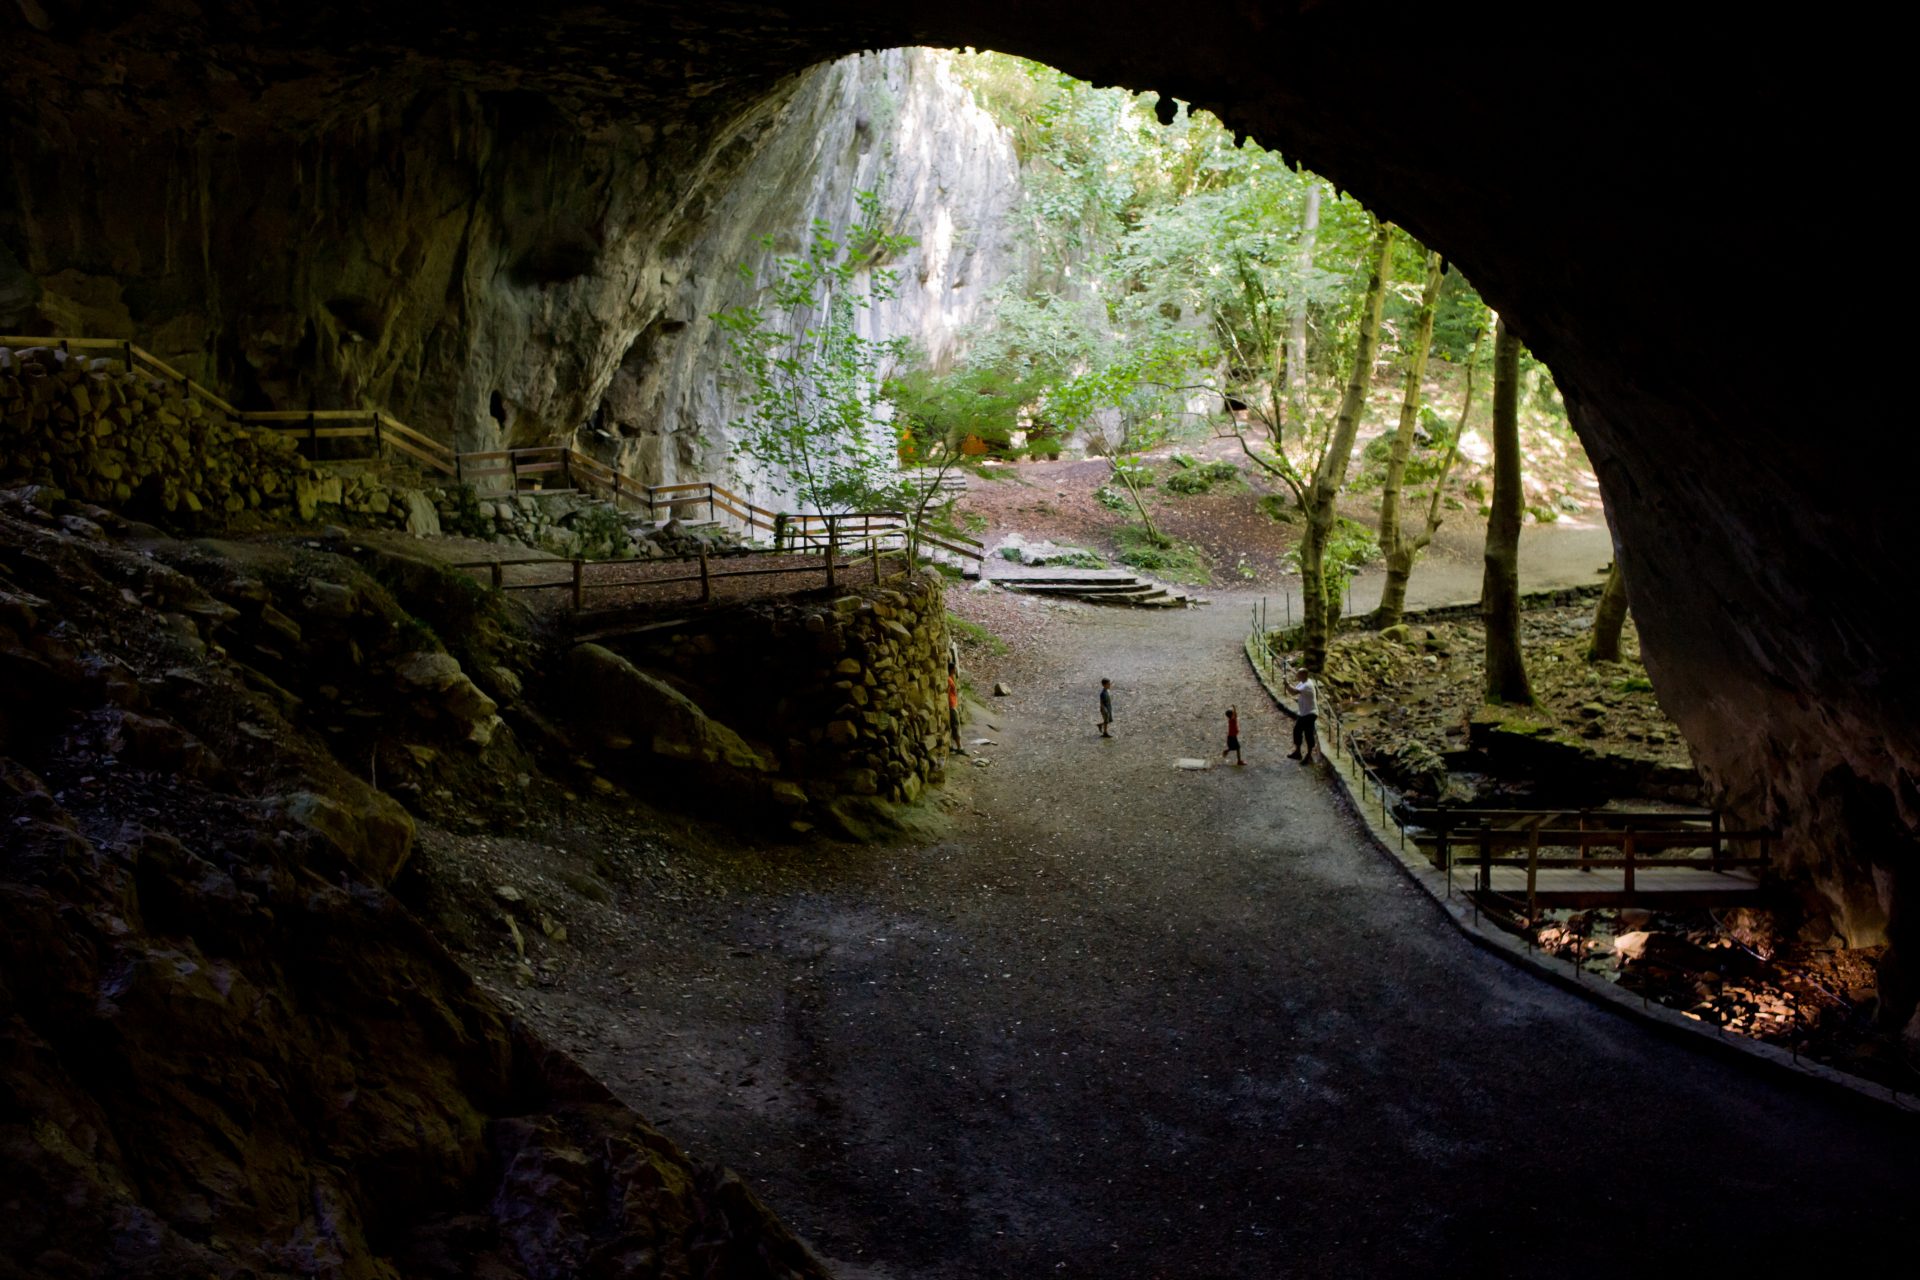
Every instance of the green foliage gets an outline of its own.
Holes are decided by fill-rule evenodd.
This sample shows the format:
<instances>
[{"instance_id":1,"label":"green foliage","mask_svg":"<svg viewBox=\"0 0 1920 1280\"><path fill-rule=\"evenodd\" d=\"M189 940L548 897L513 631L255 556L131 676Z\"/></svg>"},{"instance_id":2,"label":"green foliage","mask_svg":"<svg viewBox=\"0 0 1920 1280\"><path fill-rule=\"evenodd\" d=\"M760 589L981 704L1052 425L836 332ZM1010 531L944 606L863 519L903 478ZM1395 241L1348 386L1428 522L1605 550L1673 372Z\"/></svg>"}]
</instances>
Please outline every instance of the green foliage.
<instances>
[{"instance_id":1,"label":"green foliage","mask_svg":"<svg viewBox=\"0 0 1920 1280\"><path fill-rule=\"evenodd\" d=\"M1644 677L1626 677L1615 682L1613 688L1619 693L1652 692L1653 687L1650 681Z\"/></svg>"},{"instance_id":2,"label":"green foliage","mask_svg":"<svg viewBox=\"0 0 1920 1280\"><path fill-rule=\"evenodd\" d=\"M1379 558L1380 552L1376 530L1344 517L1337 517L1326 547L1323 570L1326 597L1336 615L1354 573L1358 568ZM1294 554L1297 560L1301 549L1296 547Z\"/></svg>"},{"instance_id":3,"label":"green foliage","mask_svg":"<svg viewBox=\"0 0 1920 1280\"><path fill-rule=\"evenodd\" d=\"M1166 479L1166 488L1171 492L1184 495L1194 495L1208 493L1216 484L1235 481L1239 478L1239 470L1233 463L1223 460L1195 466L1176 472Z\"/></svg>"},{"instance_id":4,"label":"green foliage","mask_svg":"<svg viewBox=\"0 0 1920 1280\"><path fill-rule=\"evenodd\" d=\"M734 453L766 469L784 492L811 510L833 510L866 505L892 488L893 452L876 424L886 419L880 368L905 356L903 341L873 341L858 333L857 312L895 294L897 274L875 265L912 242L883 232L878 198L870 191L856 196L860 216L844 245L832 238L830 224L814 220L801 253L772 257L767 266L769 307L732 307L714 318L728 348L722 376L741 391L746 413L732 425L739 438ZM760 246L772 256L779 242L763 236ZM755 278L754 265L741 263L742 276Z\"/></svg>"},{"instance_id":5,"label":"green foliage","mask_svg":"<svg viewBox=\"0 0 1920 1280\"><path fill-rule=\"evenodd\" d=\"M1096 501L1105 509L1116 512L1125 512L1131 507L1131 501L1125 493L1110 486L1102 485L1095 492Z\"/></svg>"},{"instance_id":6,"label":"green foliage","mask_svg":"<svg viewBox=\"0 0 1920 1280\"><path fill-rule=\"evenodd\" d=\"M581 540L581 554L583 558L594 559L618 558L631 553L632 545L625 523L610 505L594 505L577 512L571 523L572 530Z\"/></svg>"},{"instance_id":7,"label":"green foliage","mask_svg":"<svg viewBox=\"0 0 1920 1280\"><path fill-rule=\"evenodd\" d=\"M994 656L1004 655L1009 649L1003 640L985 627L948 612L946 616L947 625L951 634L962 647L983 650Z\"/></svg>"},{"instance_id":8,"label":"green foliage","mask_svg":"<svg viewBox=\"0 0 1920 1280\"><path fill-rule=\"evenodd\" d=\"M1194 545L1161 535L1157 537L1139 524L1125 524L1115 530L1115 541L1119 548L1119 560L1124 564L1172 581L1203 584L1212 582L1211 570L1202 552Z\"/></svg>"},{"instance_id":9,"label":"green foliage","mask_svg":"<svg viewBox=\"0 0 1920 1280\"><path fill-rule=\"evenodd\" d=\"M1003 369L972 364L952 374L936 374L923 366L907 369L886 380L884 392L894 406L901 459L910 464L929 464L954 459L969 438L977 439L1001 457L1016 454L1011 438L1019 426L1021 410L1037 393L1036 379L1012 377Z\"/></svg>"},{"instance_id":10,"label":"green foliage","mask_svg":"<svg viewBox=\"0 0 1920 1280\"><path fill-rule=\"evenodd\" d=\"M1271 518L1282 523L1295 523L1299 518L1299 510L1289 495L1275 493L1263 495L1258 502L1259 509Z\"/></svg>"}]
</instances>

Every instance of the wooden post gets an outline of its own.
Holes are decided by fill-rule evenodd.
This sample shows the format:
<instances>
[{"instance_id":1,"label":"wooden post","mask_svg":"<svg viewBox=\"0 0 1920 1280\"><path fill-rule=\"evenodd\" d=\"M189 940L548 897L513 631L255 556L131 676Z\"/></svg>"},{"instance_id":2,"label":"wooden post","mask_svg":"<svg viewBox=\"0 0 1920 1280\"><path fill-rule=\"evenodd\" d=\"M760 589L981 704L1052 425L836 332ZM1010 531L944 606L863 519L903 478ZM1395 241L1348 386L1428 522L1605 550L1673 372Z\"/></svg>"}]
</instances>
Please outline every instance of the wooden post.
<instances>
[{"instance_id":1,"label":"wooden post","mask_svg":"<svg viewBox=\"0 0 1920 1280\"><path fill-rule=\"evenodd\" d=\"M1540 823L1537 819L1532 828L1530 835L1527 874L1527 892L1530 917L1537 916L1537 881L1540 834Z\"/></svg>"},{"instance_id":2,"label":"wooden post","mask_svg":"<svg viewBox=\"0 0 1920 1280\"><path fill-rule=\"evenodd\" d=\"M836 578L835 561L837 557L837 525L832 518L828 516L827 523L826 556L826 584L829 589L836 587Z\"/></svg>"},{"instance_id":3,"label":"wooden post","mask_svg":"<svg viewBox=\"0 0 1920 1280\"><path fill-rule=\"evenodd\" d=\"M1722 822L1720 813L1716 810L1712 814L1711 824L1712 830L1712 844L1710 854L1710 869L1717 873L1721 870L1722 848Z\"/></svg>"},{"instance_id":4,"label":"wooden post","mask_svg":"<svg viewBox=\"0 0 1920 1280\"><path fill-rule=\"evenodd\" d=\"M1436 852L1440 868L1444 870L1450 870L1449 853L1449 826L1443 817L1438 832Z\"/></svg>"},{"instance_id":5,"label":"wooden post","mask_svg":"<svg viewBox=\"0 0 1920 1280\"><path fill-rule=\"evenodd\" d=\"M463 455L457 452L454 455L456 484L464 484L463 467Z\"/></svg>"},{"instance_id":6,"label":"wooden post","mask_svg":"<svg viewBox=\"0 0 1920 1280\"><path fill-rule=\"evenodd\" d=\"M570 448L563 448L561 452L562 470L562 487L570 489L575 487L571 469L573 452Z\"/></svg>"},{"instance_id":7,"label":"wooden post","mask_svg":"<svg viewBox=\"0 0 1920 1280\"><path fill-rule=\"evenodd\" d=\"M654 486L645 486L649 522L657 521L657 513Z\"/></svg>"},{"instance_id":8,"label":"wooden post","mask_svg":"<svg viewBox=\"0 0 1920 1280\"><path fill-rule=\"evenodd\" d=\"M1629 828L1625 835L1623 844L1624 878L1623 889L1626 894L1632 894L1635 888L1634 867L1635 845L1633 829Z\"/></svg>"},{"instance_id":9,"label":"wooden post","mask_svg":"<svg viewBox=\"0 0 1920 1280\"><path fill-rule=\"evenodd\" d=\"M869 543L873 582L877 584L881 579L881 567L878 541L870 538Z\"/></svg>"},{"instance_id":10,"label":"wooden post","mask_svg":"<svg viewBox=\"0 0 1920 1280\"><path fill-rule=\"evenodd\" d=\"M492 588L497 591L503 590L503 567L500 561L496 559L490 564L490 575Z\"/></svg>"},{"instance_id":11,"label":"wooden post","mask_svg":"<svg viewBox=\"0 0 1920 1280\"><path fill-rule=\"evenodd\" d=\"M710 521L716 520L714 487L710 481L707 485L708 490L709 516Z\"/></svg>"},{"instance_id":12,"label":"wooden post","mask_svg":"<svg viewBox=\"0 0 1920 1280\"><path fill-rule=\"evenodd\" d=\"M621 474L616 468L613 472L613 503L617 511L621 494L620 490Z\"/></svg>"},{"instance_id":13,"label":"wooden post","mask_svg":"<svg viewBox=\"0 0 1920 1280\"><path fill-rule=\"evenodd\" d=\"M130 339L124 345L124 357L128 373L134 375L136 368L134 350L134 345Z\"/></svg>"},{"instance_id":14,"label":"wooden post","mask_svg":"<svg viewBox=\"0 0 1920 1280\"><path fill-rule=\"evenodd\" d=\"M309 443L311 455L310 460L318 461L317 426L312 403L310 398L308 423L309 437Z\"/></svg>"},{"instance_id":15,"label":"wooden post","mask_svg":"<svg viewBox=\"0 0 1920 1280\"><path fill-rule=\"evenodd\" d=\"M382 426L379 414L377 412L373 415L372 422L374 449L374 456L376 460L380 457L383 449Z\"/></svg>"},{"instance_id":16,"label":"wooden post","mask_svg":"<svg viewBox=\"0 0 1920 1280\"><path fill-rule=\"evenodd\" d=\"M583 578L584 560L576 557L573 562L572 592L573 600L573 607L576 612L582 609L584 584Z\"/></svg>"},{"instance_id":17,"label":"wooden post","mask_svg":"<svg viewBox=\"0 0 1920 1280\"><path fill-rule=\"evenodd\" d=\"M698 553L698 560L700 576L701 603L710 603L712 599L712 588L709 565L708 551L703 544Z\"/></svg>"},{"instance_id":18,"label":"wooden post","mask_svg":"<svg viewBox=\"0 0 1920 1280\"><path fill-rule=\"evenodd\" d=\"M1491 828L1483 821L1480 831L1480 887L1483 892L1490 890L1491 874Z\"/></svg>"}]
</instances>

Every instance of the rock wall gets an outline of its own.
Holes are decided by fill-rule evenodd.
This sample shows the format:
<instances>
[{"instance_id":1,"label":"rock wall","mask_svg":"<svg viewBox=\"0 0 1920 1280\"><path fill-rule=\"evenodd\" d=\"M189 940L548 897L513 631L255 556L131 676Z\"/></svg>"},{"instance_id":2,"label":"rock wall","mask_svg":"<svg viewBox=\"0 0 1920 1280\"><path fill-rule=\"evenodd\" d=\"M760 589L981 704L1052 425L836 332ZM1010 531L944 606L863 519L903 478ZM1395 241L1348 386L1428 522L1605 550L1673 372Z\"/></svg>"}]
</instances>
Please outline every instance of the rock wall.
<instances>
[{"instance_id":1,"label":"rock wall","mask_svg":"<svg viewBox=\"0 0 1920 1280\"><path fill-rule=\"evenodd\" d=\"M497 712L514 699L527 652L478 593L428 565L381 567L395 581L418 572L428 616L459 650L450 653L358 564L291 538L281 545L170 541L101 509L31 489L0 494L0 920L0 1270L13 1277L219 1276L548 1280L579 1276L804 1280L826 1274L736 1179L695 1163L481 992L392 893L416 834L407 810L358 776L366 769L418 811L436 812L457 786L496 823L509 821L527 761Z\"/></svg>"},{"instance_id":2,"label":"rock wall","mask_svg":"<svg viewBox=\"0 0 1920 1280\"><path fill-rule=\"evenodd\" d=\"M927 786L943 782L948 746L945 671L947 648L943 580L926 570L850 590L836 599L762 602L713 618L709 625L662 639L613 642L635 665L665 675L709 716L749 743L764 762L752 768L789 785L787 818L863 839L891 821L885 805L912 804ZM645 724L627 724L626 736L646 742L652 730ZM591 681L584 694L605 703L604 685Z\"/></svg>"},{"instance_id":3,"label":"rock wall","mask_svg":"<svg viewBox=\"0 0 1920 1280\"><path fill-rule=\"evenodd\" d=\"M1017 190L1011 142L956 81L944 53L900 50L842 59L750 101L716 100L698 130L671 119L613 127L596 113L527 92L419 90L331 118L323 130L248 138L197 130L88 147L85 163L72 163L72 122L9 130L1 141L18 197L0 204L0 332L133 338L245 409L377 405L467 451L573 440L653 484L725 474L737 397L715 385L714 310L754 297L737 268L766 258L756 239L771 234L790 250L814 219L843 232L863 189L882 193L891 229L920 241L896 263L904 287L866 317L880 335L908 335L942 358L997 279L1002 218Z\"/></svg>"},{"instance_id":4,"label":"rock wall","mask_svg":"<svg viewBox=\"0 0 1920 1280\"><path fill-rule=\"evenodd\" d=\"M841 242L857 218L856 196L866 191L878 195L889 233L910 236L915 245L883 265L898 276L897 292L861 313L861 331L870 338L906 337L939 367L957 355L963 329L983 314L983 305L1013 264L1011 213L1020 199L1018 164L1010 136L972 98L943 52L897 49L840 60L810 74L768 127L757 153L708 210L702 234L660 267L674 287L663 309L641 329L610 382L590 439L632 474L671 479L724 475L771 507L781 479L728 459L743 393L717 376L727 354L713 317L729 307L757 305L763 294L769 257L796 253L816 223ZM867 292L871 274L863 269L854 287Z\"/></svg>"}]
</instances>

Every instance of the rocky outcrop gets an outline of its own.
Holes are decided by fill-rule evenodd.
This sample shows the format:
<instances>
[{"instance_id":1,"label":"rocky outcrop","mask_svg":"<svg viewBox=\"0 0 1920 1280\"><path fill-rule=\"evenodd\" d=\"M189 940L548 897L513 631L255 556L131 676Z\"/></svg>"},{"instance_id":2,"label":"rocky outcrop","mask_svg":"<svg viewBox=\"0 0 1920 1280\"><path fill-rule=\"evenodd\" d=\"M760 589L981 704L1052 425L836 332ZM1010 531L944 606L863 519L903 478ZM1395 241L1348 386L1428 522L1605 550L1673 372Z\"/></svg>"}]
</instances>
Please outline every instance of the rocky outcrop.
<instances>
[{"instance_id":1,"label":"rocky outcrop","mask_svg":"<svg viewBox=\"0 0 1920 1280\"><path fill-rule=\"evenodd\" d=\"M351 561L296 545L174 543L98 509L30 491L0 491L0 885L0 1271L21 1276L638 1277L820 1278L824 1272L735 1179L694 1163L481 992L389 891L413 848L409 814L355 773L365 767L425 809L433 786L453 781L483 804L509 804L511 770L526 767L493 710L518 681L514 645L471 594L417 565L376 565L388 580L422 579L424 609L441 627L467 621L458 659Z\"/></svg>"},{"instance_id":2,"label":"rocky outcrop","mask_svg":"<svg viewBox=\"0 0 1920 1280\"><path fill-rule=\"evenodd\" d=\"M611 643L626 656L586 644L573 653L573 684L580 720L605 750L647 744L655 757L729 765L733 784L775 816L862 839L895 827L902 814L888 806L911 805L944 776L949 739L945 703L946 640L943 583L931 570L870 584L833 599L760 601L659 638L645 635ZM636 670L636 666L664 674L674 685Z\"/></svg>"},{"instance_id":3,"label":"rocky outcrop","mask_svg":"<svg viewBox=\"0 0 1920 1280\"><path fill-rule=\"evenodd\" d=\"M715 384L714 311L755 296L737 268L766 260L762 234L790 250L816 219L837 233L849 224L859 191L882 194L891 229L919 242L895 263L903 288L866 317L885 336L907 335L942 359L997 279L1016 172L1010 139L968 97L941 53L897 50L841 60L764 94L711 96L684 120L611 125L596 108L523 93L413 88L300 136L286 116L274 143L292 163L257 164L254 138L147 139L139 156L102 149L84 176L52 160L61 144L55 132L10 131L5 140L24 198L0 206L0 332L133 337L246 409L376 404L468 451L572 439L648 483L725 475L737 395ZM265 244L300 245L299 256L262 256ZM183 187L172 166L188 165L196 176Z\"/></svg>"},{"instance_id":4,"label":"rocky outcrop","mask_svg":"<svg viewBox=\"0 0 1920 1280\"><path fill-rule=\"evenodd\" d=\"M952 362L965 327L983 315L983 306L1008 271L1020 176L1012 142L959 81L947 54L909 48L844 59L809 75L768 126L756 154L707 211L701 233L659 268L675 287L657 316L647 319L614 371L596 419L598 447L636 476L671 479L725 476L770 507L781 480L729 456L746 391L716 376L727 354L714 318L727 308L760 304L771 258L798 252L815 226L841 242L857 217L856 197L868 191L878 197L888 232L912 237L914 246L881 265L899 280L894 297L875 300L859 319L868 337L906 337L938 367ZM865 293L871 274L862 269L853 286Z\"/></svg>"}]
</instances>

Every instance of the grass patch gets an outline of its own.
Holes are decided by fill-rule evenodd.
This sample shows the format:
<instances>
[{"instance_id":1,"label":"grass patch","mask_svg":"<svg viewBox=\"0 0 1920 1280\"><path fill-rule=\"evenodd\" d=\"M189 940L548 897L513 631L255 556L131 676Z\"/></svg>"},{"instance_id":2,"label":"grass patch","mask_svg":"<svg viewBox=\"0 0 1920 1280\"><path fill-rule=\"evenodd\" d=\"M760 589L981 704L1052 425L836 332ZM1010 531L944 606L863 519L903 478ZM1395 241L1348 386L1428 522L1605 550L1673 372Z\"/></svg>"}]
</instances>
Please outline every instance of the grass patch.
<instances>
[{"instance_id":1,"label":"grass patch","mask_svg":"<svg viewBox=\"0 0 1920 1280\"><path fill-rule=\"evenodd\" d=\"M1155 539L1141 525L1129 524L1117 528L1115 537L1121 563L1162 578L1181 583L1208 584L1212 581L1211 569L1200 550L1191 544L1164 537Z\"/></svg>"},{"instance_id":2,"label":"grass patch","mask_svg":"<svg viewBox=\"0 0 1920 1280\"><path fill-rule=\"evenodd\" d=\"M1009 649L1004 641L985 627L948 612L946 618L950 632L961 646L970 649L983 649L989 654L995 656L1004 655Z\"/></svg>"}]
</instances>

